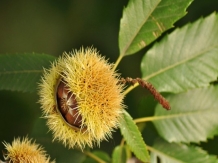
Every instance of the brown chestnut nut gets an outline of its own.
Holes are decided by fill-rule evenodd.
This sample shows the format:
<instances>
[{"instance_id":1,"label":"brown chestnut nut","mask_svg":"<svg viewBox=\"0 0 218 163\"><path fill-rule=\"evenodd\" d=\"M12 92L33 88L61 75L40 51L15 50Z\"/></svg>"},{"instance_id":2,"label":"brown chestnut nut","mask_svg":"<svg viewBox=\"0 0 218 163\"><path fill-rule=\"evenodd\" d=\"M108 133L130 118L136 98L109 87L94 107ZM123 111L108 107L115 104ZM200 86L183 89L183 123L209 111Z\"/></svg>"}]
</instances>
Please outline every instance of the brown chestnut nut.
<instances>
[{"instance_id":1,"label":"brown chestnut nut","mask_svg":"<svg viewBox=\"0 0 218 163\"><path fill-rule=\"evenodd\" d=\"M65 81L60 80L60 81L57 88L57 108L66 122L72 126L79 128L81 128L82 116L79 114L78 107L75 95L70 91L68 86L63 82Z\"/></svg>"},{"instance_id":2,"label":"brown chestnut nut","mask_svg":"<svg viewBox=\"0 0 218 163\"><path fill-rule=\"evenodd\" d=\"M68 123L79 128L81 127L81 123L82 119L81 115L78 115L78 109L69 109L68 113L65 115L65 118Z\"/></svg>"}]
</instances>

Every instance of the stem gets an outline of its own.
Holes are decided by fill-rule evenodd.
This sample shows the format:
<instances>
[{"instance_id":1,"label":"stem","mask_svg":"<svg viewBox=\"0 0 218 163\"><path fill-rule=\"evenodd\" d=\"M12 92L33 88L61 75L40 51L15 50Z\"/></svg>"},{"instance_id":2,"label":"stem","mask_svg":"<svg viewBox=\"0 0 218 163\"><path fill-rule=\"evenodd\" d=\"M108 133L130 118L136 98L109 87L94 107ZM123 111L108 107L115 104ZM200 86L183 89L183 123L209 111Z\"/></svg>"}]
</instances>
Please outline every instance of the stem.
<instances>
[{"instance_id":1,"label":"stem","mask_svg":"<svg viewBox=\"0 0 218 163\"><path fill-rule=\"evenodd\" d=\"M149 121L153 121L159 119L159 117L155 117L153 116L151 117L146 117L134 119L135 124L136 123L140 123ZM160 117L160 119L161 119L161 118Z\"/></svg>"},{"instance_id":2,"label":"stem","mask_svg":"<svg viewBox=\"0 0 218 163\"><path fill-rule=\"evenodd\" d=\"M123 57L123 55L120 55L116 61L113 68L113 71L115 71L115 70Z\"/></svg>"},{"instance_id":3,"label":"stem","mask_svg":"<svg viewBox=\"0 0 218 163\"><path fill-rule=\"evenodd\" d=\"M123 137L120 144L120 146L124 146L125 141Z\"/></svg>"},{"instance_id":4,"label":"stem","mask_svg":"<svg viewBox=\"0 0 218 163\"><path fill-rule=\"evenodd\" d=\"M135 84L127 88L123 93L125 96L127 94L133 89L139 85L140 84L136 83Z\"/></svg>"},{"instance_id":5,"label":"stem","mask_svg":"<svg viewBox=\"0 0 218 163\"><path fill-rule=\"evenodd\" d=\"M136 123L140 123L150 121L152 121L164 119L175 118L181 116L180 114L176 115L172 115L158 116L145 117L141 118L134 119L135 124Z\"/></svg>"},{"instance_id":6,"label":"stem","mask_svg":"<svg viewBox=\"0 0 218 163\"><path fill-rule=\"evenodd\" d=\"M99 163L107 163L105 161L95 155L88 151L84 151L83 153L90 157Z\"/></svg>"}]
</instances>

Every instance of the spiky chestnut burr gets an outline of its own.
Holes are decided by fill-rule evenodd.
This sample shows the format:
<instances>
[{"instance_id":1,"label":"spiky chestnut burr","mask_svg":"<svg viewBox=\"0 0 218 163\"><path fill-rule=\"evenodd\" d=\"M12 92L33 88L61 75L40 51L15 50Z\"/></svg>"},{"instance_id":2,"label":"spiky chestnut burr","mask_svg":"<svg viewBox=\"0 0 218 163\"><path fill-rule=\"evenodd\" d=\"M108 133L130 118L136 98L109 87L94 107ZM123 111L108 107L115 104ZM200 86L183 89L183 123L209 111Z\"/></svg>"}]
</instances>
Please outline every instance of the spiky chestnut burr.
<instances>
[{"instance_id":1,"label":"spiky chestnut burr","mask_svg":"<svg viewBox=\"0 0 218 163\"><path fill-rule=\"evenodd\" d=\"M48 157L46 153L41 146L35 143L36 142L31 142L31 140L27 138L23 138L22 140L19 138L15 139L11 144L4 142L3 143L7 152L4 155L5 163L48 163L50 162L50 158ZM51 162L54 163L54 161Z\"/></svg>"},{"instance_id":2,"label":"spiky chestnut burr","mask_svg":"<svg viewBox=\"0 0 218 163\"><path fill-rule=\"evenodd\" d=\"M113 130L119 126L119 121L122 116L122 112L124 107L123 102L124 97L123 92L124 84L118 84L120 79L119 75L113 70L113 64L108 63L104 57L100 56L96 50L92 48L88 48L84 49L82 48L79 50L69 54L65 53L55 62L54 62L49 70L45 70L43 77L39 86L39 91L41 107L43 112L43 117L47 119L48 128L53 132L53 137L61 142L65 145L71 148L76 146L82 149L87 145L91 147L95 144L99 144L103 140L111 136Z\"/></svg>"}]
</instances>

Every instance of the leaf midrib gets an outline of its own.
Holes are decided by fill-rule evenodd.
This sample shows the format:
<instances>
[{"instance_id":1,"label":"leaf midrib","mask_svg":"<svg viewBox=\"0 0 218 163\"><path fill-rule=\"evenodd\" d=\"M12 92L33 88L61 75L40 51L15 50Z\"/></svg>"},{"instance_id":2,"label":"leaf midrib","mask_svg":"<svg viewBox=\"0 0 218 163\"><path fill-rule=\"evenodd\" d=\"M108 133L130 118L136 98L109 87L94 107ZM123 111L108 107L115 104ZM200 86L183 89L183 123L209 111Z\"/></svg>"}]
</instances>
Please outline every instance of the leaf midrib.
<instances>
[{"instance_id":1,"label":"leaf midrib","mask_svg":"<svg viewBox=\"0 0 218 163\"><path fill-rule=\"evenodd\" d=\"M129 42L124 49L123 53L121 53L121 56L123 56L127 53L126 52L135 38L141 29L142 27L146 22L150 16L157 7L161 1L159 1L155 7L154 7L152 11L151 9L151 11L142 23L139 27L135 34L133 36L130 40Z\"/></svg>"},{"instance_id":2,"label":"leaf midrib","mask_svg":"<svg viewBox=\"0 0 218 163\"><path fill-rule=\"evenodd\" d=\"M166 71L174 68L184 63L192 60L206 53L212 49L214 49L218 47L218 43L217 45L212 46L208 48L207 48L201 52L200 53L196 53L198 54L191 57L180 61L181 62L176 62L176 63L164 68L159 70L160 71L156 71L156 72L145 77L143 79L147 81L148 80L162 73L166 72Z\"/></svg>"},{"instance_id":3,"label":"leaf midrib","mask_svg":"<svg viewBox=\"0 0 218 163\"><path fill-rule=\"evenodd\" d=\"M196 110L188 112L175 114L168 115L162 116L154 116L152 121L154 121L166 119L176 118L184 116L189 116L195 114L200 114L204 112L213 111L216 109L212 108L210 109Z\"/></svg>"},{"instance_id":4,"label":"leaf midrib","mask_svg":"<svg viewBox=\"0 0 218 163\"><path fill-rule=\"evenodd\" d=\"M41 70L23 70L21 71L8 71L0 72L0 75L4 75L13 74L19 74L32 73L40 73L43 71Z\"/></svg>"},{"instance_id":5,"label":"leaf midrib","mask_svg":"<svg viewBox=\"0 0 218 163\"><path fill-rule=\"evenodd\" d=\"M136 146L140 149L144 150L146 148L143 148L141 144L139 143L141 142L135 141L133 142L136 142ZM134 140L131 140L136 138L134 136L135 134L136 133L130 130L131 135L132 137L128 140L132 141ZM139 135L140 137L141 138L141 135ZM137 132L137 134L138 134L138 133ZM142 140L143 139L141 139L141 140ZM131 148L131 147L130 146L130 148ZM141 147L142 147L142 148L141 149Z\"/></svg>"}]
</instances>

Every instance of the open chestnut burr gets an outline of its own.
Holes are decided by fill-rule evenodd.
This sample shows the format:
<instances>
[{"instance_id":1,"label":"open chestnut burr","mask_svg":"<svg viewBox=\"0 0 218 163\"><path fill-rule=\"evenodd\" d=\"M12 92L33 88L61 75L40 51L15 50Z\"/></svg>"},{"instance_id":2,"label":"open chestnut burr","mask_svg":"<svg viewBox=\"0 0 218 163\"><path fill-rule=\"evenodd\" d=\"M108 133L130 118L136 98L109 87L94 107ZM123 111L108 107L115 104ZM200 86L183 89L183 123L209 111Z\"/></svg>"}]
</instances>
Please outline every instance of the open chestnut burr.
<instances>
[{"instance_id":1,"label":"open chestnut burr","mask_svg":"<svg viewBox=\"0 0 218 163\"><path fill-rule=\"evenodd\" d=\"M62 79L60 79L57 85L56 92L56 108L57 112L61 115L62 119L66 122L66 124L75 130L78 130L83 129L84 131L84 125L82 129L82 117L80 113L79 115L79 107L76 98L75 94L69 90L69 88L66 84Z\"/></svg>"}]
</instances>

